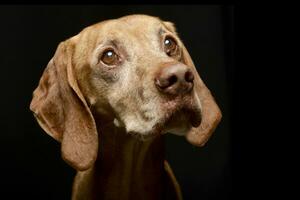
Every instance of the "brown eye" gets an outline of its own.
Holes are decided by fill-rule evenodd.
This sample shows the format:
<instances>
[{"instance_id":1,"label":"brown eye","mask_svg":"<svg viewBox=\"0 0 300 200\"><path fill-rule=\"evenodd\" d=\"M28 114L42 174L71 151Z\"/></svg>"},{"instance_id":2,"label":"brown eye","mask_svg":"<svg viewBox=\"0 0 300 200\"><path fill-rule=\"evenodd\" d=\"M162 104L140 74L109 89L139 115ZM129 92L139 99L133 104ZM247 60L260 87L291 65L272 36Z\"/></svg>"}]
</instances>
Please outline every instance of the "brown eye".
<instances>
[{"instance_id":1,"label":"brown eye","mask_svg":"<svg viewBox=\"0 0 300 200\"><path fill-rule=\"evenodd\" d=\"M174 39L170 37L166 37L164 41L164 49L166 53L168 56L172 56L176 55L178 47L177 44Z\"/></svg>"},{"instance_id":2,"label":"brown eye","mask_svg":"<svg viewBox=\"0 0 300 200\"><path fill-rule=\"evenodd\" d=\"M101 57L101 60L104 64L109 65L113 65L117 63L118 61L118 55L112 50L107 50L105 51L104 51Z\"/></svg>"}]
</instances>

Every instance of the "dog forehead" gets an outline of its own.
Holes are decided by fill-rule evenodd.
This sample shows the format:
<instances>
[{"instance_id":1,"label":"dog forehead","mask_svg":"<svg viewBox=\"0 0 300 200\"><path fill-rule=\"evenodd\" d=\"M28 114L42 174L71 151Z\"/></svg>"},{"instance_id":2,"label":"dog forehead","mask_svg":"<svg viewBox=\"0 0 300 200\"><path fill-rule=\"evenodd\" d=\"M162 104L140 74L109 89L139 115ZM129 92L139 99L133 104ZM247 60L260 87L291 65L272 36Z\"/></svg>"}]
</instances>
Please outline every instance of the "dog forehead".
<instances>
[{"instance_id":1,"label":"dog forehead","mask_svg":"<svg viewBox=\"0 0 300 200\"><path fill-rule=\"evenodd\" d=\"M162 28L166 28L166 25L160 18L148 15L138 14L133 15L129 15L125 16L115 19L111 19L105 20L89 26L85 28L77 35L72 37L74 41L76 37L77 38L86 38L86 36L94 41L98 41L96 37L106 37L118 35L118 33L125 34L130 34L130 35L134 34L136 37L140 35L153 35Z\"/></svg>"},{"instance_id":2,"label":"dog forehead","mask_svg":"<svg viewBox=\"0 0 300 200\"><path fill-rule=\"evenodd\" d=\"M148 25L159 25L162 21L157 17L147 15L137 14L135 15L130 15L122 17L117 19L118 21L123 22L127 24L132 26L136 25L140 27L140 26L144 27Z\"/></svg>"},{"instance_id":3,"label":"dog forehead","mask_svg":"<svg viewBox=\"0 0 300 200\"><path fill-rule=\"evenodd\" d=\"M109 44L105 42L112 41L116 44L119 43L127 48L130 48L133 53L136 48L141 45L148 46L158 48L156 43L158 38L159 32L164 26L163 21L156 17L145 15L129 15L119 18L106 20L93 25L87 27L80 32L77 36L73 37L73 40L77 40L76 45L76 55L79 55L80 59L84 57L88 59L92 52L96 49L102 45Z\"/></svg>"},{"instance_id":4,"label":"dog forehead","mask_svg":"<svg viewBox=\"0 0 300 200\"><path fill-rule=\"evenodd\" d=\"M97 35L101 37L101 36L110 37L121 35L125 35L127 34L128 36L133 34L136 37L143 35L150 35L154 34L163 26L162 22L159 18L146 15L128 15L130 16L125 16L117 19L107 20L99 23L95 28L91 28L90 30L98 32L97 33Z\"/></svg>"}]
</instances>

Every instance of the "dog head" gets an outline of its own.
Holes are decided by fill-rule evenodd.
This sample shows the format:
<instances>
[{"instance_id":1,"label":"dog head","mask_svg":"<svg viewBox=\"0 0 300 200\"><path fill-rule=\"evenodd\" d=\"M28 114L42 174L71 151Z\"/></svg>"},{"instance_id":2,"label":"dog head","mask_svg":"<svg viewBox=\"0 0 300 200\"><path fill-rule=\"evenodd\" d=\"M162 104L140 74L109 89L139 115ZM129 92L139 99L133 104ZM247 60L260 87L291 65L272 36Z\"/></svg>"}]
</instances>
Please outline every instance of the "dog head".
<instances>
[{"instance_id":1,"label":"dog head","mask_svg":"<svg viewBox=\"0 0 300 200\"><path fill-rule=\"evenodd\" d=\"M77 35L61 43L54 56L49 63L43 74L38 87L34 92L31 108L43 129L50 135L62 143L63 158L78 170L86 170L96 160L98 144L98 135L96 125L100 123L105 124L113 121L116 126L124 127L127 133L137 136L141 139L153 138L157 135L169 132L179 135L184 135L190 143L200 146L205 143L221 119L221 113L210 92L202 81L184 45L177 34L174 25L170 22L164 22L158 18L144 15L131 15L117 19L105 21L86 28ZM99 116L100 121L95 121L95 115Z\"/></svg>"}]
</instances>

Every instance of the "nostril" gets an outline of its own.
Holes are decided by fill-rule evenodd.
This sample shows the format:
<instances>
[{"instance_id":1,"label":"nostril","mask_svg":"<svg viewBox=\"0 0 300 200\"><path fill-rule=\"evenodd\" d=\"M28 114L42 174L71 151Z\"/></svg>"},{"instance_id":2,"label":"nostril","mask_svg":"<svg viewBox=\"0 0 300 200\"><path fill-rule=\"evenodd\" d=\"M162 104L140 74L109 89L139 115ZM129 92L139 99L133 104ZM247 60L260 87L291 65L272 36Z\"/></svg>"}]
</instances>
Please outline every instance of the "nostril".
<instances>
[{"instance_id":1,"label":"nostril","mask_svg":"<svg viewBox=\"0 0 300 200\"><path fill-rule=\"evenodd\" d=\"M192 72L191 71L187 71L185 74L185 80L188 82L193 82L194 78L194 76Z\"/></svg>"},{"instance_id":2,"label":"nostril","mask_svg":"<svg viewBox=\"0 0 300 200\"><path fill-rule=\"evenodd\" d=\"M178 77L174 74L168 77L165 77L155 78L155 84L159 89L163 89L163 90L168 88L169 87L173 85L178 81Z\"/></svg>"},{"instance_id":3,"label":"nostril","mask_svg":"<svg viewBox=\"0 0 300 200\"><path fill-rule=\"evenodd\" d=\"M173 76L170 76L168 80L169 82L168 86L171 86L177 82L177 76L175 75L171 75Z\"/></svg>"}]
</instances>

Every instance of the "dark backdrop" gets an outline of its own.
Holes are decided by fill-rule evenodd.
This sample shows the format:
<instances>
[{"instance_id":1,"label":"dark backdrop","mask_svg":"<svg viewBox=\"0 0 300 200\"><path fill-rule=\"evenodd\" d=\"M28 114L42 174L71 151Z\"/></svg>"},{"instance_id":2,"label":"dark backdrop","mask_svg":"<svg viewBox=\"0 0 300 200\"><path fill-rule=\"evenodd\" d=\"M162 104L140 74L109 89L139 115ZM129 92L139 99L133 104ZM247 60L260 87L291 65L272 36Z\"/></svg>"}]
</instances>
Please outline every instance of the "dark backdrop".
<instances>
[{"instance_id":1,"label":"dark backdrop","mask_svg":"<svg viewBox=\"0 0 300 200\"><path fill-rule=\"evenodd\" d=\"M190 53L202 78L213 94L223 113L223 119L214 134L205 147L201 148L195 147L186 142L183 137L168 135L166 139L167 157L182 188L184 198L190 200L203 199L230 199L232 187L231 158L231 102L233 71L233 6L208 6L186 5L170 6L166 5L154 6L139 5L131 6L121 6L0 6L0 13L0 51L0 65L1 111L0 116L1 128L0 143L1 163L0 198L7 195L7 199L15 199L22 197L26 199L53 199L57 200L70 199L72 179L76 172L61 159L59 143L44 133L35 120L29 109L32 93L37 85L43 70L53 55L59 42L78 33L82 28L105 19L120 17L124 15L137 13L154 15L175 23L180 36Z\"/></svg>"}]
</instances>

